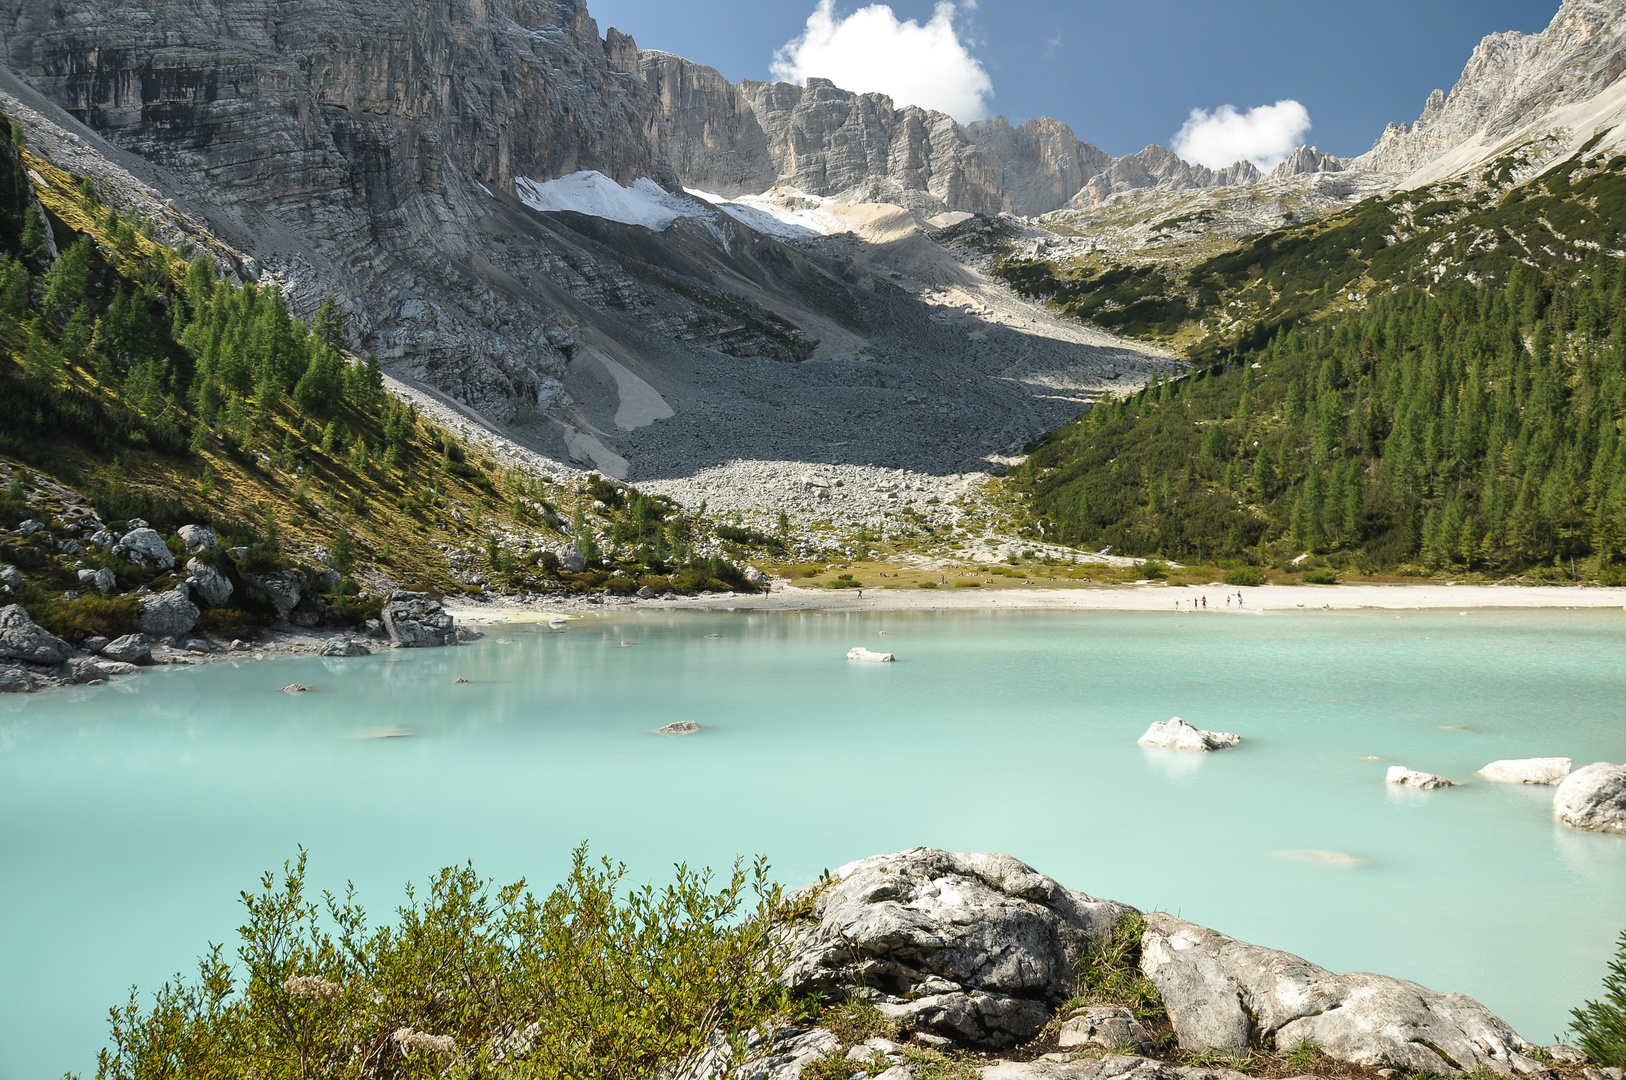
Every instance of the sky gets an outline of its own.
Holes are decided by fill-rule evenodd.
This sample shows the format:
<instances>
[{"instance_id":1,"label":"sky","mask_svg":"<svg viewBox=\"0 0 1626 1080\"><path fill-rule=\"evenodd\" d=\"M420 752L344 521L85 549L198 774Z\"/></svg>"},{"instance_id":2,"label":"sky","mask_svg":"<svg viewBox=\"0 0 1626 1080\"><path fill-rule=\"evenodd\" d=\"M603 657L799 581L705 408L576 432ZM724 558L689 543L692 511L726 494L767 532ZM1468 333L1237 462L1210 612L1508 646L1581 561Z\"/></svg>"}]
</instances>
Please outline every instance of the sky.
<instances>
[{"instance_id":1,"label":"sky","mask_svg":"<svg viewBox=\"0 0 1626 1080\"><path fill-rule=\"evenodd\" d=\"M1414 121L1433 88L1451 89L1478 40L1497 31L1539 32L1552 18L1559 0L968 0L893 0L886 4L813 0L587 0L601 32L611 26L633 35L641 48L663 49L716 68L732 80L827 76L850 90L877 90L966 119L1003 115L1015 122L1046 114L1068 123L1078 136L1120 156L1157 142L1214 168L1245 158L1267 168L1300 143L1346 157L1367 151L1389 121Z\"/></svg>"}]
</instances>

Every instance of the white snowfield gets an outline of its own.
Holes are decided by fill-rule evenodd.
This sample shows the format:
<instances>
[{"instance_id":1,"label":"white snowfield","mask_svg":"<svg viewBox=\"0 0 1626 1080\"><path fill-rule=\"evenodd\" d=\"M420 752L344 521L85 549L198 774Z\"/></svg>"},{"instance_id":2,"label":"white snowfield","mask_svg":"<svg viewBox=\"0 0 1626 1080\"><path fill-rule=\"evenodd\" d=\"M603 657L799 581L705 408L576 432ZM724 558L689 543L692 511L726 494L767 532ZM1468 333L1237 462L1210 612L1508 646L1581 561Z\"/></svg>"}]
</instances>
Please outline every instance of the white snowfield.
<instances>
[{"instance_id":1,"label":"white snowfield","mask_svg":"<svg viewBox=\"0 0 1626 1080\"><path fill-rule=\"evenodd\" d=\"M668 192L650 178L637 178L629 188L595 170L584 170L541 183L521 176L515 180L516 195L529 207L544 212L569 211L662 232L682 217L715 222L717 210L727 214L756 231L781 240L803 239L844 230L839 219L821 209L834 201L786 188L735 199L696 189L684 189L684 194Z\"/></svg>"}]
</instances>

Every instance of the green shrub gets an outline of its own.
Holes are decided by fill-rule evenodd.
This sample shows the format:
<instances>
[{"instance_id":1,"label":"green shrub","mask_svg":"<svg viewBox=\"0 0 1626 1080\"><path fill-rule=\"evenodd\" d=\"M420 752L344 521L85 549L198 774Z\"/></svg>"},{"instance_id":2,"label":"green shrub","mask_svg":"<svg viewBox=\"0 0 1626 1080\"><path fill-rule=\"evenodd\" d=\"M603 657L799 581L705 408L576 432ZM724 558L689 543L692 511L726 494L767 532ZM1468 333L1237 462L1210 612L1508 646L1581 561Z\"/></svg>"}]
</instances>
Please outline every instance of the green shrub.
<instances>
[{"instance_id":1,"label":"green shrub","mask_svg":"<svg viewBox=\"0 0 1626 1080\"><path fill-rule=\"evenodd\" d=\"M861 582L854 579L853 575L849 574L840 574L836 579L829 581L826 585L827 588L836 589L860 589L863 587Z\"/></svg>"},{"instance_id":2,"label":"green shrub","mask_svg":"<svg viewBox=\"0 0 1626 1080\"><path fill-rule=\"evenodd\" d=\"M1617 939L1617 952L1604 979L1604 1000L1588 1001L1583 1007L1572 1010L1573 1021L1570 1028L1576 1034L1576 1044L1598 1065L1609 1067L1626 1067L1626 930Z\"/></svg>"},{"instance_id":3,"label":"green shrub","mask_svg":"<svg viewBox=\"0 0 1626 1080\"><path fill-rule=\"evenodd\" d=\"M585 847L577 849L569 879L540 900L521 882L495 889L468 867L441 870L422 897L410 892L393 925L370 927L353 894L307 898L305 855L242 896L247 915L234 968L216 945L203 959L195 980L178 980L157 990L150 1010L135 995L111 1016L111 1044L98 1058L100 1080L161 1080L176 1076L359 1077L571 1077L596 1080L683 1074L718 1036L738 1060L749 1040L766 1035L789 1016L789 1000L774 983L786 960L786 945L772 925L783 904L760 859L750 871L739 865L715 892L711 874L679 868L672 886L623 890L624 866L589 863Z\"/></svg>"},{"instance_id":4,"label":"green shrub","mask_svg":"<svg viewBox=\"0 0 1626 1080\"><path fill-rule=\"evenodd\" d=\"M132 596L83 595L72 601L57 599L38 606L30 612L35 622L56 636L75 642L94 634L113 637L138 631L141 608L139 598Z\"/></svg>"},{"instance_id":5,"label":"green shrub","mask_svg":"<svg viewBox=\"0 0 1626 1080\"><path fill-rule=\"evenodd\" d=\"M918 583L918 587L925 589L934 589L939 587L939 583L927 581Z\"/></svg>"},{"instance_id":6,"label":"green shrub","mask_svg":"<svg viewBox=\"0 0 1626 1080\"><path fill-rule=\"evenodd\" d=\"M1226 571L1222 578L1224 584L1234 586L1258 586L1263 584L1264 578L1263 573L1258 568L1249 566L1247 567L1240 567Z\"/></svg>"},{"instance_id":7,"label":"green shrub","mask_svg":"<svg viewBox=\"0 0 1626 1080\"><path fill-rule=\"evenodd\" d=\"M962 580L954 583L954 587L959 588L980 588L982 583L978 581L968 581Z\"/></svg>"},{"instance_id":8,"label":"green shrub","mask_svg":"<svg viewBox=\"0 0 1626 1080\"><path fill-rule=\"evenodd\" d=\"M221 637L232 638L239 638L247 636L255 631L260 624L260 620L250 614L239 609L229 608L215 608L203 612L198 621L199 628Z\"/></svg>"},{"instance_id":9,"label":"green shrub","mask_svg":"<svg viewBox=\"0 0 1626 1080\"><path fill-rule=\"evenodd\" d=\"M1133 570L1140 578L1161 579L1167 576L1168 568L1164 563L1153 560L1136 563Z\"/></svg>"},{"instance_id":10,"label":"green shrub","mask_svg":"<svg viewBox=\"0 0 1626 1080\"><path fill-rule=\"evenodd\" d=\"M635 592L641 587L637 579L630 577L612 577L604 584L607 591L615 595L629 595Z\"/></svg>"},{"instance_id":11,"label":"green shrub","mask_svg":"<svg viewBox=\"0 0 1626 1080\"><path fill-rule=\"evenodd\" d=\"M1329 569L1310 569L1303 572L1302 579L1305 584L1324 585L1336 584L1338 579L1336 571Z\"/></svg>"}]
</instances>

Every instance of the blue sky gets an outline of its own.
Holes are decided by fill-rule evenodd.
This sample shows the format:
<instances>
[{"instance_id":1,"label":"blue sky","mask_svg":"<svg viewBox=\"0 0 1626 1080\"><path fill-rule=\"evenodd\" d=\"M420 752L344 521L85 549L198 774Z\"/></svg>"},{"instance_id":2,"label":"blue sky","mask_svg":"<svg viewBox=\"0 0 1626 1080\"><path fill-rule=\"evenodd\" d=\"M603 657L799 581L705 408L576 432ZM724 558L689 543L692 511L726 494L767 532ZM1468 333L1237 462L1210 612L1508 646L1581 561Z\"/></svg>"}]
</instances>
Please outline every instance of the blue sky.
<instances>
[{"instance_id":1,"label":"blue sky","mask_svg":"<svg viewBox=\"0 0 1626 1080\"><path fill-rule=\"evenodd\" d=\"M1312 126L1301 140L1342 156L1364 152L1390 120L1411 121L1433 88L1450 89L1479 38L1500 30L1540 31L1550 20L1559 0L1361 0L1353 3L1312 0L982 0L972 8L962 2L952 14L953 34L992 82L988 111L1017 120L1048 114L1069 123L1079 136L1121 156L1153 142L1169 145L1194 108L1212 111L1228 104L1244 111L1286 99L1302 103ZM602 31L610 25L635 36L641 48L665 49L717 68L731 79L768 79L776 51L803 33L816 0L588 0ZM896 19L926 25L934 18L934 0L891 0ZM861 5L848 0L835 0L837 23Z\"/></svg>"}]
</instances>

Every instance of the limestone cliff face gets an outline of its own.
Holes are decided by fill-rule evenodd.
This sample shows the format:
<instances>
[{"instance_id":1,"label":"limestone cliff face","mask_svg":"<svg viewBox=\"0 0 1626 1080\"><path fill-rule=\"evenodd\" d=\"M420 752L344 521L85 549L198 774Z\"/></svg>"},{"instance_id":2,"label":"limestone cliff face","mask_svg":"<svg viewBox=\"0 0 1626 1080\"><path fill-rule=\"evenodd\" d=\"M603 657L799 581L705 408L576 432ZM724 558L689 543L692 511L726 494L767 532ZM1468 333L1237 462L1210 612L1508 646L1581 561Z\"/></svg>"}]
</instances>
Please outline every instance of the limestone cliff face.
<instances>
[{"instance_id":1,"label":"limestone cliff face","mask_svg":"<svg viewBox=\"0 0 1626 1080\"><path fill-rule=\"evenodd\" d=\"M1549 26L1539 34L1501 33L1486 36L1475 50L1450 95L1436 89L1413 124L1390 124L1368 153L1355 160L1355 168L1408 175L1472 139L1496 140L1555 110L1594 98L1614 83L1626 68L1626 0L1564 0Z\"/></svg>"},{"instance_id":2,"label":"limestone cliff face","mask_svg":"<svg viewBox=\"0 0 1626 1080\"><path fill-rule=\"evenodd\" d=\"M1077 138L1069 126L1048 117L1035 118L1015 127L1002 117L995 120L975 122L967 126L967 135L986 158L995 163L1007 210L1027 217L1042 214L1066 205L1090 180L1109 169L1115 160L1102 149Z\"/></svg>"}]
</instances>

